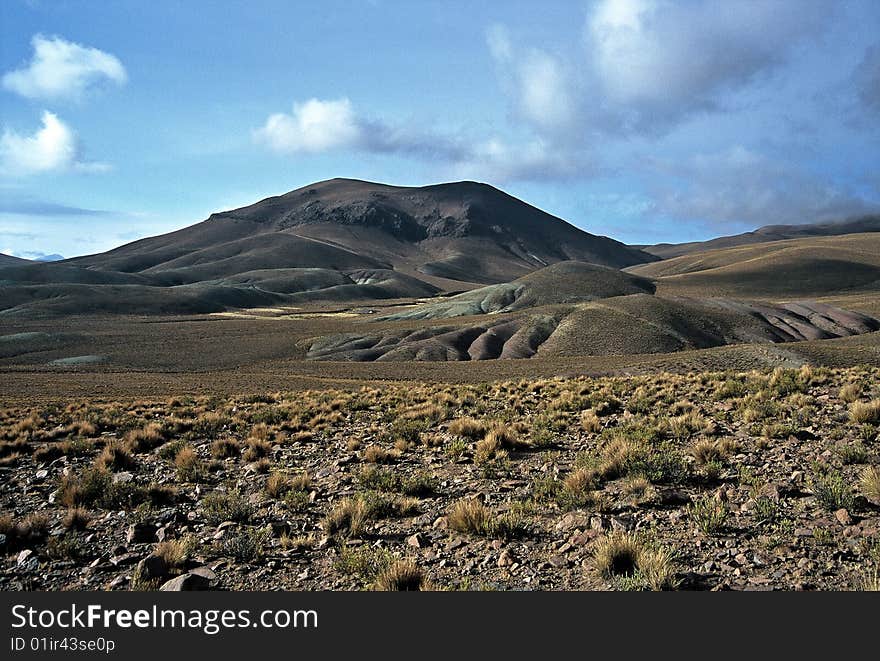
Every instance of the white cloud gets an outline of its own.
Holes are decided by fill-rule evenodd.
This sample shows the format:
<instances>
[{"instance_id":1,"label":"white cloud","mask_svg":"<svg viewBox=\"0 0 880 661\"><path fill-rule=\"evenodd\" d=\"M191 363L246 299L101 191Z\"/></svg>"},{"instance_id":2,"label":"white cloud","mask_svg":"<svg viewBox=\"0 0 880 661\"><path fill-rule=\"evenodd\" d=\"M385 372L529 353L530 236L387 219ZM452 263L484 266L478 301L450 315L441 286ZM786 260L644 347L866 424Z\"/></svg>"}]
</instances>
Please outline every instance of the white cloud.
<instances>
[{"instance_id":1,"label":"white cloud","mask_svg":"<svg viewBox=\"0 0 880 661\"><path fill-rule=\"evenodd\" d=\"M31 135L22 135L7 128L0 137L0 170L4 174L16 176L58 171L72 170L86 172L101 172L109 169L108 164L79 161L79 150L77 137L71 128L52 112L44 111L41 118L42 127Z\"/></svg>"},{"instance_id":2,"label":"white cloud","mask_svg":"<svg viewBox=\"0 0 880 661\"><path fill-rule=\"evenodd\" d=\"M263 126L252 132L256 142L276 152L293 155L318 153L336 150L347 150L378 154L399 154L421 159L457 177L489 178L495 181L569 178L585 171L580 164L569 159L544 140L538 139L512 144L499 139L471 140L459 135L445 134L414 124L395 124L362 117L348 99L322 100L312 98L304 103L294 103L292 114L281 113L270 115ZM545 100L539 96L533 102L539 106Z\"/></svg>"},{"instance_id":3,"label":"white cloud","mask_svg":"<svg viewBox=\"0 0 880 661\"><path fill-rule=\"evenodd\" d=\"M310 153L321 152L335 149L357 147L363 139L361 128L356 117L350 101L346 98L324 101L313 98L303 103L294 103L292 114L278 113L269 116L264 125L255 131L255 139L275 151L285 153L305 152Z\"/></svg>"},{"instance_id":4,"label":"white cloud","mask_svg":"<svg viewBox=\"0 0 880 661\"><path fill-rule=\"evenodd\" d=\"M60 37L46 37L39 34L32 37L33 57L26 67L4 74L2 82L4 88L27 98L44 99L80 98L89 90L107 82L119 85L126 83L127 77L125 69L119 59L113 55L100 50L64 40Z\"/></svg>"}]
</instances>

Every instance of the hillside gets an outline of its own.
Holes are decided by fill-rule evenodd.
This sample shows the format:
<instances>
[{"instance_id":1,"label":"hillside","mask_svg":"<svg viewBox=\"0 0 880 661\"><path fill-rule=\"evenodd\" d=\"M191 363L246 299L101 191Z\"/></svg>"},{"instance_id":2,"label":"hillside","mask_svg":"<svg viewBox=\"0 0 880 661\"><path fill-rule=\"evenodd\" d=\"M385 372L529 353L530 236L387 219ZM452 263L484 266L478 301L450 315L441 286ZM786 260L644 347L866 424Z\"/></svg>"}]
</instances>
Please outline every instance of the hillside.
<instances>
[{"instance_id":1,"label":"hillside","mask_svg":"<svg viewBox=\"0 0 880 661\"><path fill-rule=\"evenodd\" d=\"M706 241L671 244L666 243L641 247L644 251L662 258L667 259L683 255L766 242L800 238L828 236L837 236L849 234L880 232L880 215L871 215L832 222L791 225L768 225L751 232L735 235L720 237Z\"/></svg>"},{"instance_id":2,"label":"hillside","mask_svg":"<svg viewBox=\"0 0 880 661\"><path fill-rule=\"evenodd\" d=\"M660 291L684 295L754 297L773 300L797 297L812 297L876 291L880 288L880 232L840 236L785 240L691 254L629 269L631 273L654 279Z\"/></svg>"}]
</instances>

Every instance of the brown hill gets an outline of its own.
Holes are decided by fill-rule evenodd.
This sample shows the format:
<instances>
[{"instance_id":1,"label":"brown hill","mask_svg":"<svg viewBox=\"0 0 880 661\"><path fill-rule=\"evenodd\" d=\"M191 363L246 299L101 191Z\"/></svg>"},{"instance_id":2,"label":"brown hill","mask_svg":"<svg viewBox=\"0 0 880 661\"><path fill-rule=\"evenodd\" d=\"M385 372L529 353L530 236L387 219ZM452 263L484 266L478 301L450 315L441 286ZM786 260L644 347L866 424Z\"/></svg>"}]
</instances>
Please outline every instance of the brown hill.
<instances>
[{"instance_id":1,"label":"brown hill","mask_svg":"<svg viewBox=\"0 0 880 661\"><path fill-rule=\"evenodd\" d=\"M214 214L206 221L176 232L140 241L103 254L73 261L96 268L132 272L173 272L181 278L224 277L241 271L244 263L248 270L305 266L325 268L391 268L406 273L483 284L507 281L554 262L577 260L618 268L658 259L609 238L594 236L488 185L470 181L414 188L393 186L346 179L335 179L314 184L238 209Z\"/></svg>"},{"instance_id":2,"label":"brown hill","mask_svg":"<svg viewBox=\"0 0 880 661\"><path fill-rule=\"evenodd\" d=\"M659 292L692 296L724 296L738 298L760 298L774 300L835 295L880 290L880 232L838 236L818 237L777 241L690 254L627 270L631 273L655 279Z\"/></svg>"},{"instance_id":3,"label":"brown hill","mask_svg":"<svg viewBox=\"0 0 880 661\"><path fill-rule=\"evenodd\" d=\"M801 238L842 235L860 233L880 232L880 215L871 215L832 222L792 225L768 225L751 232L712 239L707 241L672 244L665 243L641 247L644 251L662 258L667 259L687 254L773 241Z\"/></svg>"}]
</instances>

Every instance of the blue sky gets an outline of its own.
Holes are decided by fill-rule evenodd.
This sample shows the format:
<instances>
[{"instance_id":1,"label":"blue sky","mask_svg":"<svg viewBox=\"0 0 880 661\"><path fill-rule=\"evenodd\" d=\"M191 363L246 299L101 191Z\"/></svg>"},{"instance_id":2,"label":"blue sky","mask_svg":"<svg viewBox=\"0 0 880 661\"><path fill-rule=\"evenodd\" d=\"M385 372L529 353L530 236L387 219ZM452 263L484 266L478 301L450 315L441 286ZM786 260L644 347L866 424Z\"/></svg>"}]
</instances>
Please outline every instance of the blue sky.
<instances>
[{"instance_id":1,"label":"blue sky","mask_svg":"<svg viewBox=\"0 0 880 661\"><path fill-rule=\"evenodd\" d=\"M698 240L773 223L807 222L877 211L880 199L880 3L807 0L730 1L600 0L593 2L272 2L5 0L0 15L0 251L26 256L43 253L86 254L201 221L214 211L240 206L336 175L411 186L466 178L486 181L590 231L634 243Z\"/></svg>"}]
</instances>

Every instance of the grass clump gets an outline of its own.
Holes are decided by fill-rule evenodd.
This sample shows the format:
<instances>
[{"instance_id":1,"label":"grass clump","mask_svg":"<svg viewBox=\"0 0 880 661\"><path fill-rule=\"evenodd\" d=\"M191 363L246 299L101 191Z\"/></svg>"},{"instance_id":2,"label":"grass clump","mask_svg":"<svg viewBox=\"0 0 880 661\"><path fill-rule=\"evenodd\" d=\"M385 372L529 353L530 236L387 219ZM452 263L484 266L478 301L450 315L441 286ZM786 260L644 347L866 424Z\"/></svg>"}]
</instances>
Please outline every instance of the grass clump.
<instances>
[{"instance_id":1,"label":"grass clump","mask_svg":"<svg viewBox=\"0 0 880 661\"><path fill-rule=\"evenodd\" d=\"M422 569L414 561L407 559L398 559L379 573L373 584L373 589L377 591L425 591L431 588Z\"/></svg>"},{"instance_id":2,"label":"grass clump","mask_svg":"<svg viewBox=\"0 0 880 661\"><path fill-rule=\"evenodd\" d=\"M729 508L726 502L709 496L703 496L692 503L688 509L689 514L694 521L698 529L706 535L714 535L724 531L729 514Z\"/></svg>"},{"instance_id":3,"label":"grass clump","mask_svg":"<svg viewBox=\"0 0 880 661\"><path fill-rule=\"evenodd\" d=\"M329 511L322 521L321 525L322 529L327 536L332 537L342 534L357 537L364 531L365 526L369 519L369 513L366 503L362 498L353 497L344 499Z\"/></svg>"},{"instance_id":4,"label":"grass clump","mask_svg":"<svg viewBox=\"0 0 880 661\"><path fill-rule=\"evenodd\" d=\"M860 424L880 425L880 399L876 399L869 402L861 402L857 401L852 403L849 408L850 418L853 423Z\"/></svg>"},{"instance_id":5,"label":"grass clump","mask_svg":"<svg viewBox=\"0 0 880 661\"><path fill-rule=\"evenodd\" d=\"M91 520L91 516L87 509L77 506L69 508L62 521L64 528L76 530L84 530L88 525Z\"/></svg>"},{"instance_id":6,"label":"grass clump","mask_svg":"<svg viewBox=\"0 0 880 661\"><path fill-rule=\"evenodd\" d=\"M615 531L598 539L593 545L593 560L596 568L602 576L615 582L619 588L630 590L643 590L647 589L656 591L674 589L677 585L675 574L674 555L670 550L650 542L636 534L619 531Z\"/></svg>"},{"instance_id":7,"label":"grass clump","mask_svg":"<svg viewBox=\"0 0 880 661\"><path fill-rule=\"evenodd\" d=\"M818 503L828 511L843 509L852 510L854 503L854 498L850 486L838 471L828 468L823 468L818 470L811 480L811 486Z\"/></svg>"},{"instance_id":8,"label":"grass clump","mask_svg":"<svg viewBox=\"0 0 880 661\"><path fill-rule=\"evenodd\" d=\"M215 439L211 444L210 451L212 458L217 459L234 458L240 455L241 449L239 442L231 438Z\"/></svg>"},{"instance_id":9,"label":"grass clump","mask_svg":"<svg viewBox=\"0 0 880 661\"><path fill-rule=\"evenodd\" d=\"M208 494L202 501L202 507L206 520L210 523L215 525L225 521L233 521L243 523L248 521L254 510L238 489L229 491L218 491Z\"/></svg>"},{"instance_id":10,"label":"grass clump","mask_svg":"<svg viewBox=\"0 0 880 661\"><path fill-rule=\"evenodd\" d=\"M234 533L224 540L221 545L222 552L240 562L253 562L262 557L271 534L268 528L247 527Z\"/></svg>"},{"instance_id":11,"label":"grass clump","mask_svg":"<svg viewBox=\"0 0 880 661\"><path fill-rule=\"evenodd\" d=\"M880 504L880 467L876 466L868 466L860 472L859 481L860 491L865 498L876 504Z\"/></svg>"},{"instance_id":12,"label":"grass clump","mask_svg":"<svg viewBox=\"0 0 880 661\"><path fill-rule=\"evenodd\" d=\"M452 421L448 427L449 434L466 438L475 441L482 439L488 431L488 425L484 422L471 417L463 417Z\"/></svg>"},{"instance_id":13,"label":"grass clump","mask_svg":"<svg viewBox=\"0 0 880 661\"><path fill-rule=\"evenodd\" d=\"M508 539L519 537L526 533L527 526L519 513L512 511L499 515L495 514L478 500L471 498L465 498L454 503L447 512L447 524L450 529L467 534Z\"/></svg>"},{"instance_id":14,"label":"grass clump","mask_svg":"<svg viewBox=\"0 0 880 661\"><path fill-rule=\"evenodd\" d=\"M185 482L197 482L202 478L206 471L205 465L191 446L185 446L178 451L174 458L174 464L176 468L178 479Z\"/></svg>"}]
</instances>

